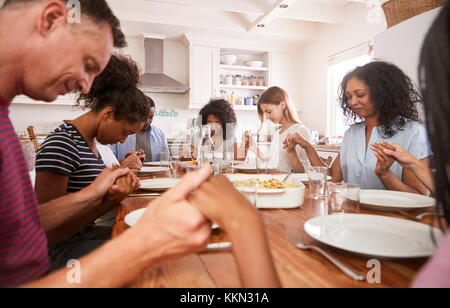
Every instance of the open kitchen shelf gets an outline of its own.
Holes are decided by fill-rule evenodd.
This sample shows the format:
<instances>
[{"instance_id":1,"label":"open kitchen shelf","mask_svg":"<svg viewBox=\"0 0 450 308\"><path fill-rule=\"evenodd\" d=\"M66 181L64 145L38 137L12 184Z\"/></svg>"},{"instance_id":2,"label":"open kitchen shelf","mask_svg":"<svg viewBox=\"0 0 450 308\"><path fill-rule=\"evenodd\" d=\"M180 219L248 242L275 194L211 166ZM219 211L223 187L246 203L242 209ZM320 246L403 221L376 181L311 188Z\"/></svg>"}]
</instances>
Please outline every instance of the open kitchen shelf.
<instances>
[{"instance_id":1,"label":"open kitchen shelf","mask_svg":"<svg viewBox=\"0 0 450 308\"><path fill-rule=\"evenodd\" d=\"M220 65L220 70L225 71L241 71L260 72L267 72L269 68L265 67L254 67L235 65Z\"/></svg>"},{"instance_id":2,"label":"open kitchen shelf","mask_svg":"<svg viewBox=\"0 0 450 308\"><path fill-rule=\"evenodd\" d=\"M227 85L223 85L223 84L219 86L220 89L233 90L257 90L264 91L268 89L267 87L249 86L243 86Z\"/></svg>"}]
</instances>

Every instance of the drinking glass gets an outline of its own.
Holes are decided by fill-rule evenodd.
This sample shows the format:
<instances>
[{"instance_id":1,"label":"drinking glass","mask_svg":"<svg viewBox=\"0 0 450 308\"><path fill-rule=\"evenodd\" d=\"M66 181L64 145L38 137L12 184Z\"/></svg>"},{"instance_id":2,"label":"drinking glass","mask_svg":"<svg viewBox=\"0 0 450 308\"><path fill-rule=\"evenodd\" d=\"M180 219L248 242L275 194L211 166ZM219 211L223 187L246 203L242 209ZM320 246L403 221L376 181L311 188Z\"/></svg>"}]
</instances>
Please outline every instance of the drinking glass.
<instances>
[{"instance_id":1,"label":"drinking glass","mask_svg":"<svg viewBox=\"0 0 450 308\"><path fill-rule=\"evenodd\" d=\"M225 154L225 158L222 172L225 173L233 173L234 171L234 153L232 152L226 152Z\"/></svg>"},{"instance_id":2,"label":"drinking glass","mask_svg":"<svg viewBox=\"0 0 450 308\"><path fill-rule=\"evenodd\" d=\"M169 152L161 152L159 156L160 156L160 165L161 167L165 166L169 166L170 154Z\"/></svg>"},{"instance_id":3,"label":"drinking glass","mask_svg":"<svg viewBox=\"0 0 450 308\"><path fill-rule=\"evenodd\" d=\"M261 131L259 136L258 134L257 141L257 157L256 162L257 166L257 170L259 174L267 174L268 172L269 167L269 163L271 159L271 155L272 143L273 137L271 133L267 134L261 133Z\"/></svg>"},{"instance_id":4,"label":"drinking glass","mask_svg":"<svg viewBox=\"0 0 450 308\"><path fill-rule=\"evenodd\" d=\"M310 167L308 169L309 185L310 197L316 200L324 198L328 197L327 196L326 188L326 184L328 173L328 168L326 167Z\"/></svg>"},{"instance_id":5,"label":"drinking glass","mask_svg":"<svg viewBox=\"0 0 450 308\"><path fill-rule=\"evenodd\" d=\"M347 184L327 182L328 198L328 208L329 214L355 213L359 213L360 205L359 201L360 199L360 186L353 184Z\"/></svg>"},{"instance_id":6,"label":"drinking glass","mask_svg":"<svg viewBox=\"0 0 450 308\"><path fill-rule=\"evenodd\" d=\"M180 158L181 157L176 156L172 156L172 158L169 165L171 173L171 177L176 179L180 177L179 174L179 168L181 163Z\"/></svg>"},{"instance_id":7,"label":"drinking glass","mask_svg":"<svg viewBox=\"0 0 450 308\"><path fill-rule=\"evenodd\" d=\"M258 142L257 145L258 152L257 154L256 161L257 173L260 174L267 174L269 169L270 155L271 147L271 143L269 142Z\"/></svg>"}]
</instances>

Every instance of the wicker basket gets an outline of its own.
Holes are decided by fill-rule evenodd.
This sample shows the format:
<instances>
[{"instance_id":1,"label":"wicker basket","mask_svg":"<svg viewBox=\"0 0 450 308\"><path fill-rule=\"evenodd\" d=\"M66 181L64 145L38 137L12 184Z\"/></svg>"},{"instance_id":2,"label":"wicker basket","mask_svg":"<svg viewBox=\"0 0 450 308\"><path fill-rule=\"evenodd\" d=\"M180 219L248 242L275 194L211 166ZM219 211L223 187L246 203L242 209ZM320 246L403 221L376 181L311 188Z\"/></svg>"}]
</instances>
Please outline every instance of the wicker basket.
<instances>
[{"instance_id":1,"label":"wicker basket","mask_svg":"<svg viewBox=\"0 0 450 308\"><path fill-rule=\"evenodd\" d=\"M384 11L386 16L387 23L389 28L395 25L413 17L443 5L448 1L446 0L390 0L382 5Z\"/></svg>"}]
</instances>

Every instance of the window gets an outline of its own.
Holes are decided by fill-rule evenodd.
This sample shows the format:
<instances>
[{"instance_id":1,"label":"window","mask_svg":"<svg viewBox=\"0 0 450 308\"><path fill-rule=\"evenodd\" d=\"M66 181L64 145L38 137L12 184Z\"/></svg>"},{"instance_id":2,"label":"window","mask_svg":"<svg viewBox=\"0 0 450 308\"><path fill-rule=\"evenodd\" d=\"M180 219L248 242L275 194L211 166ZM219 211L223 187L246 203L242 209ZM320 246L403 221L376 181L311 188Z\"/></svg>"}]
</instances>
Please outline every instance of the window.
<instances>
[{"instance_id":1,"label":"window","mask_svg":"<svg viewBox=\"0 0 450 308\"><path fill-rule=\"evenodd\" d=\"M332 137L342 137L348 128L348 126L342 112L339 102L339 88L343 79L348 72L359 66L365 65L371 61L372 57L370 54L371 49L369 43L364 44L339 54L329 57L328 80L328 95L327 102L328 100L327 125L327 136Z\"/></svg>"}]
</instances>

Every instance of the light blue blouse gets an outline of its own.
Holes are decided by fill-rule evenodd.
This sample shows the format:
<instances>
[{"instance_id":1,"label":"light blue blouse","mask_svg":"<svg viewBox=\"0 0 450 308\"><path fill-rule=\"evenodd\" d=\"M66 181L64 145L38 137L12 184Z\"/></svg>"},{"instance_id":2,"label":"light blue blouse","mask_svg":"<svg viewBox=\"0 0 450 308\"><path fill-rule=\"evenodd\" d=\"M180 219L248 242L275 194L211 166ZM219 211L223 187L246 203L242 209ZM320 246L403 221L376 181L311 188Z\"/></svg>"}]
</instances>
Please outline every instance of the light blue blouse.
<instances>
[{"instance_id":1,"label":"light blue blouse","mask_svg":"<svg viewBox=\"0 0 450 308\"><path fill-rule=\"evenodd\" d=\"M150 143L151 151L152 156L151 161L160 161L159 154L163 152L169 152L168 145L165 134L161 129L151 125L149 128ZM116 157L120 161L124 160L127 153L134 152L136 151L136 134L129 136L123 144L110 145L110 147Z\"/></svg>"},{"instance_id":2,"label":"light blue blouse","mask_svg":"<svg viewBox=\"0 0 450 308\"><path fill-rule=\"evenodd\" d=\"M377 159L370 147L370 143L379 143L383 141L392 144L399 144L420 160L428 157L432 155L431 149L426 130L420 123L413 121L408 121L403 130L397 132L393 137L386 139L383 138L377 128L374 128L371 135L367 152L365 147L366 143L366 138L365 133L366 129L365 122L355 124L346 131L340 153L340 160L344 181L347 183L360 185L361 189L366 189L385 190L385 187L379 178L375 173ZM389 169L400 179L402 179L403 169L401 165L396 162Z\"/></svg>"}]
</instances>

